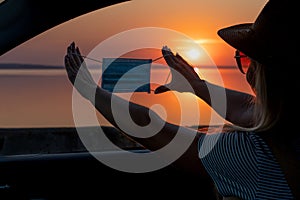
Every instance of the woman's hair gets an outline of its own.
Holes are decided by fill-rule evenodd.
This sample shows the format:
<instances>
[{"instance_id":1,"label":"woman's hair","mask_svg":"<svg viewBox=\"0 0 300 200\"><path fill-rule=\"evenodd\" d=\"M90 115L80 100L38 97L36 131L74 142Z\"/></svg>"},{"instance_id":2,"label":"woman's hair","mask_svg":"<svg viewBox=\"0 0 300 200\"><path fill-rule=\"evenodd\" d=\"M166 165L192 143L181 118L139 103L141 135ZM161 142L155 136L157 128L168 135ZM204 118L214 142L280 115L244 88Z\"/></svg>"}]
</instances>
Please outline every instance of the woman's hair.
<instances>
[{"instance_id":1,"label":"woman's hair","mask_svg":"<svg viewBox=\"0 0 300 200\"><path fill-rule=\"evenodd\" d=\"M269 71L270 66L264 65L254 60L251 60L251 66L250 66L246 76L248 82L252 88L256 96L248 103L253 103L254 108L253 117L253 123L251 127L242 127L233 125L234 130L253 131L264 131L269 129L273 127L277 123L280 118L282 103L281 98L282 92L279 97L279 88L276 86L279 84L277 78L279 74L275 74Z\"/></svg>"},{"instance_id":2,"label":"woman's hair","mask_svg":"<svg viewBox=\"0 0 300 200\"><path fill-rule=\"evenodd\" d=\"M254 83L253 88L255 92L256 96L254 106L254 114L253 112L254 125L253 129L256 131L262 131L267 130L273 127L278 121L280 117L281 110L282 104L280 97L276 97L278 93L276 85L278 85L274 81L276 74L272 73L270 74L269 66L261 64L255 61L252 61L252 64L256 66L255 68Z\"/></svg>"}]
</instances>

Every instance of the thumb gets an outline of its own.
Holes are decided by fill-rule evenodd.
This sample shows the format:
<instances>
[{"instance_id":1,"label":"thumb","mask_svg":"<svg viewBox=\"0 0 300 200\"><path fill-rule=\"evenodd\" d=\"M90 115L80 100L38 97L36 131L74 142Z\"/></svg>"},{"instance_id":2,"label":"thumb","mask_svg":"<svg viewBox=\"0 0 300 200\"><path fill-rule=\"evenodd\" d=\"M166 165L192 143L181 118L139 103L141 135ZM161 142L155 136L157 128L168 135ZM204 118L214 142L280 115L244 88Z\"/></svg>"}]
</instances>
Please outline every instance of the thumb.
<instances>
[{"instance_id":1,"label":"thumb","mask_svg":"<svg viewBox=\"0 0 300 200\"><path fill-rule=\"evenodd\" d=\"M154 94L158 94L163 93L171 90L166 86L164 85L160 86L159 87L155 89Z\"/></svg>"}]
</instances>

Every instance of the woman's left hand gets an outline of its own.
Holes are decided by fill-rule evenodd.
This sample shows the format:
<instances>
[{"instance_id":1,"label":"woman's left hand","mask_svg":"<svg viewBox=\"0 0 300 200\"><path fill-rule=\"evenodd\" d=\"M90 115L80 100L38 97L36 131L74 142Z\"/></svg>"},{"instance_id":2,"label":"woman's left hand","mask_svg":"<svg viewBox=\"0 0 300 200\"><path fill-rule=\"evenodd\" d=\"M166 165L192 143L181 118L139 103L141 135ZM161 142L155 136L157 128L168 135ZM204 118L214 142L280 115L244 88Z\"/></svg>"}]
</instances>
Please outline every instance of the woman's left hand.
<instances>
[{"instance_id":1,"label":"woman's left hand","mask_svg":"<svg viewBox=\"0 0 300 200\"><path fill-rule=\"evenodd\" d=\"M70 81L81 95L87 99L92 101L91 97L95 96L95 91L98 86L94 80L87 67L82 56L78 47L75 47L75 43L73 41L67 49L67 54L65 57L65 67Z\"/></svg>"}]
</instances>

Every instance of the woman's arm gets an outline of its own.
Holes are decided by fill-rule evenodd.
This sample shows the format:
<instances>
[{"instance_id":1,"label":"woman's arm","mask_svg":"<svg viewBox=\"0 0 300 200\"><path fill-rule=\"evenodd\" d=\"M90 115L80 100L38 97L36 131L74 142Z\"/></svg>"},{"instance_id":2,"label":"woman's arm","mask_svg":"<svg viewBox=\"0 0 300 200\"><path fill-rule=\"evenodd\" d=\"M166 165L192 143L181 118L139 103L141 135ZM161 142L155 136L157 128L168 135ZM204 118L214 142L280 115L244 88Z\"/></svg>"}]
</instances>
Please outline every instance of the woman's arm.
<instances>
[{"instance_id":1,"label":"woman's arm","mask_svg":"<svg viewBox=\"0 0 300 200\"><path fill-rule=\"evenodd\" d=\"M198 139L202 134L192 129L178 126L167 122L162 119L154 112L148 108L135 103L129 102L99 87L94 81L90 73L85 65L84 61L80 55L79 49L75 47L75 43L72 43L68 48L65 58L65 67L70 81L81 95L92 103L95 107L107 120L124 134L142 145L146 148L153 151L158 150L169 144L178 133L183 143L174 144L180 147L186 141L190 142L185 151L183 151L179 159L176 160L176 165L183 169L185 169L192 173L206 173L198 156ZM112 109L112 101L118 110L118 116L129 111L131 115L131 121L134 121L137 126L144 127L150 124L152 125L148 128L144 128L142 132L136 133L135 128L132 128L128 122L129 119L123 117L123 121L116 121ZM155 135L153 135L153 131L157 131ZM159 127L158 131L154 129ZM123 131L125 127L127 131Z\"/></svg>"},{"instance_id":2,"label":"woman's arm","mask_svg":"<svg viewBox=\"0 0 300 200\"><path fill-rule=\"evenodd\" d=\"M194 94L200 98L204 101L223 117L234 124L242 126L251 126L252 122L253 104L252 105L253 96L249 94L225 88L219 86L208 82L201 79L190 64L187 62L178 54L174 55L168 47L163 47L162 53L167 63L170 67L172 75L172 80L169 84L159 87L155 91L155 93L160 93L168 91L171 88L180 92L190 92ZM220 98L224 97L224 92L226 97L226 113L223 113L224 110L223 105L214 104L212 107L212 102L211 95L220 94ZM194 91L189 91L190 89L180 82L180 78L176 76L178 76L179 75L183 76L189 83L193 90Z\"/></svg>"},{"instance_id":3,"label":"woman's arm","mask_svg":"<svg viewBox=\"0 0 300 200\"><path fill-rule=\"evenodd\" d=\"M196 95L204 101L214 109L218 113L222 115L226 114L223 118L236 125L244 127L248 127L252 126L253 120L253 96L249 94L226 88L224 88L206 81L197 81L192 84ZM214 98L219 93L221 98L225 96L226 100L226 113L224 113L223 107L222 103L218 104L219 99L212 100L210 93L214 94ZM212 101L217 102L212 107Z\"/></svg>"}]
</instances>

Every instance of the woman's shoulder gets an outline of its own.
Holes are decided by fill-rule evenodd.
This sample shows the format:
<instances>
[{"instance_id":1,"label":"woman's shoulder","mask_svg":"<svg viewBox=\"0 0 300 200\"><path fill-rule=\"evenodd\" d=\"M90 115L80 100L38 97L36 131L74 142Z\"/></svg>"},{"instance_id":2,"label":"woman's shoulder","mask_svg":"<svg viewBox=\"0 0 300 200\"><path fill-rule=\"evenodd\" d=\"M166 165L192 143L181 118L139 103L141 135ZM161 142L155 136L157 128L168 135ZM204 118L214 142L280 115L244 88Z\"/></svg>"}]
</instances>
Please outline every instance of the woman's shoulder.
<instances>
[{"instance_id":1,"label":"woman's shoulder","mask_svg":"<svg viewBox=\"0 0 300 200\"><path fill-rule=\"evenodd\" d=\"M261 139L258 134L252 131L247 131L237 130L225 127L207 127L204 134L200 137L199 142L199 148L206 146L206 147L209 146L218 149L234 149L237 151L244 149L253 150L257 147L255 146L261 146L263 142Z\"/></svg>"},{"instance_id":2,"label":"woman's shoulder","mask_svg":"<svg viewBox=\"0 0 300 200\"><path fill-rule=\"evenodd\" d=\"M220 137L224 138L245 137L260 137L260 135L254 131L249 131L245 129L246 130L236 129L236 128L224 125L225 126L212 126L202 127L197 130L204 136L202 137Z\"/></svg>"}]
</instances>

